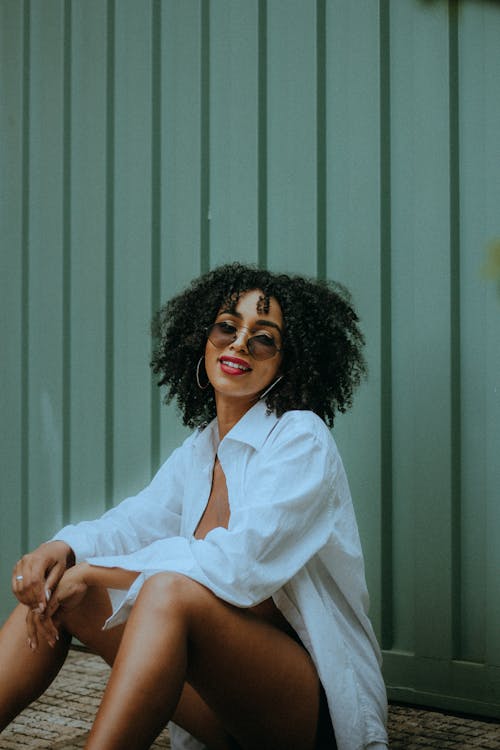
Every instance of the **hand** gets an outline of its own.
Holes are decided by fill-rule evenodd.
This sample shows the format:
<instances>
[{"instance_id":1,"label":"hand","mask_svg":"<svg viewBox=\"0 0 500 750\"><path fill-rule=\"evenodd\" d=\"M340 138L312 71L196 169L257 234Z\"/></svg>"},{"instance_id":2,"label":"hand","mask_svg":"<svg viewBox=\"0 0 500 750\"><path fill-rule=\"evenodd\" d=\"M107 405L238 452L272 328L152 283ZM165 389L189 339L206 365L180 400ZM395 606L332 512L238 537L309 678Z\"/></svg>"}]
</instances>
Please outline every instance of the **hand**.
<instances>
[{"instance_id":1,"label":"hand","mask_svg":"<svg viewBox=\"0 0 500 750\"><path fill-rule=\"evenodd\" d=\"M45 611L47 602L65 571L74 564L74 555L72 550L65 542L59 541L44 543L31 553L24 555L14 567L12 575L12 590L17 599L35 612L41 613Z\"/></svg>"},{"instance_id":2,"label":"hand","mask_svg":"<svg viewBox=\"0 0 500 750\"><path fill-rule=\"evenodd\" d=\"M89 584L87 580L88 573L91 566L87 563L79 563L66 571L63 575L51 596L47 604L45 612L42 616L42 619L50 618L57 622L61 613L70 611L79 605L87 592Z\"/></svg>"},{"instance_id":3,"label":"hand","mask_svg":"<svg viewBox=\"0 0 500 750\"><path fill-rule=\"evenodd\" d=\"M26 616L27 642L28 646L35 652L38 648L40 639L46 640L53 649L59 638L59 632L52 618L42 615L28 608Z\"/></svg>"},{"instance_id":4,"label":"hand","mask_svg":"<svg viewBox=\"0 0 500 750\"><path fill-rule=\"evenodd\" d=\"M70 568L63 575L46 605L45 611L41 613L37 610L28 610L26 621L28 644L33 651L37 650L41 638L46 640L50 646L54 647L59 639L59 634L58 630L62 614L73 609L81 602L87 591L88 585L85 579L85 575L90 566L86 563L81 563Z\"/></svg>"}]
</instances>

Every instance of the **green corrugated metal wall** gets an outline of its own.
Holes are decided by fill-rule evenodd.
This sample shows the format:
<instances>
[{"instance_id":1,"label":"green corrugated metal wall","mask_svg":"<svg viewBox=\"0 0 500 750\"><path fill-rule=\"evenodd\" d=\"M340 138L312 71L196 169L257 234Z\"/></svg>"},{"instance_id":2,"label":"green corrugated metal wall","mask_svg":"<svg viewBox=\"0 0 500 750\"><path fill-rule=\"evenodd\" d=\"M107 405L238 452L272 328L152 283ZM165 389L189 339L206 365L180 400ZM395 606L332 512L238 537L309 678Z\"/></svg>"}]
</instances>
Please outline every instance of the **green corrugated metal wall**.
<instances>
[{"instance_id":1,"label":"green corrugated metal wall","mask_svg":"<svg viewBox=\"0 0 500 750\"><path fill-rule=\"evenodd\" d=\"M385 672L391 697L500 716L500 394L500 297L496 282L480 275L488 244L500 236L500 4L481 0L316 0L0 0L0 115L2 414L0 553L3 615L11 605L8 580L13 560L68 521L94 516L140 487L183 436L173 409L162 408L148 371L149 318L158 305L199 272L227 260L255 261L273 268L337 278L352 287L367 335L370 375L351 413L339 419L335 432L347 464L365 549L374 623L385 650Z\"/></svg>"}]
</instances>

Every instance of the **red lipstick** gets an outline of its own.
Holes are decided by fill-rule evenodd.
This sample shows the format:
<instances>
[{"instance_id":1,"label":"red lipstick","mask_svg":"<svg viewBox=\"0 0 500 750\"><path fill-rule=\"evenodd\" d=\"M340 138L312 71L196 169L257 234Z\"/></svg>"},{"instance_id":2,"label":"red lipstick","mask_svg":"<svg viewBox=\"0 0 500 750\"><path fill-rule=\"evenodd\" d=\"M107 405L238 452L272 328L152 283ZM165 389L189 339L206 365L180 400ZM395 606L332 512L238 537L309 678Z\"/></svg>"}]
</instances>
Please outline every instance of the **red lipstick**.
<instances>
[{"instance_id":1,"label":"red lipstick","mask_svg":"<svg viewBox=\"0 0 500 750\"><path fill-rule=\"evenodd\" d=\"M222 371L227 374L236 376L244 374L251 371L252 369L247 362L239 358L230 356L220 356L219 361Z\"/></svg>"}]
</instances>

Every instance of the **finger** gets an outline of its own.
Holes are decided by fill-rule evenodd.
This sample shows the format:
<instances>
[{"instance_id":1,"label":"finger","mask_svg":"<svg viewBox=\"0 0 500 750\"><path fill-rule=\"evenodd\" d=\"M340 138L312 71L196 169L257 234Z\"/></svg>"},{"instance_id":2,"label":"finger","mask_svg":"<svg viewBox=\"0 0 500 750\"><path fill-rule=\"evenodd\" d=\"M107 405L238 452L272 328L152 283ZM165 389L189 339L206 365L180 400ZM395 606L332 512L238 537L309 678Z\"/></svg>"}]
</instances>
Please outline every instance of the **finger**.
<instances>
[{"instance_id":1,"label":"finger","mask_svg":"<svg viewBox=\"0 0 500 750\"><path fill-rule=\"evenodd\" d=\"M36 613L32 613L34 625L36 629L37 637L38 641L42 640L47 642L52 647L54 647L56 642L59 638L59 633L51 618Z\"/></svg>"},{"instance_id":2,"label":"finger","mask_svg":"<svg viewBox=\"0 0 500 750\"><path fill-rule=\"evenodd\" d=\"M42 611L46 605L43 600L44 592L44 580L45 574L43 570L43 566L38 559L36 555L30 554L23 556L14 567L13 576L13 591L18 600L30 607L30 609L35 609L41 605Z\"/></svg>"},{"instance_id":3,"label":"finger","mask_svg":"<svg viewBox=\"0 0 500 750\"><path fill-rule=\"evenodd\" d=\"M31 650L36 651L38 648L38 637L33 614L29 609L26 617L27 637L27 644Z\"/></svg>"},{"instance_id":4,"label":"finger","mask_svg":"<svg viewBox=\"0 0 500 750\"><path fill-rule=\"evenodd\" d=\"M51 587L46 586L46 578L48 567L48 559L39 557L41 555L32 554L27 562L29 566L28 581L29 581L25 595L30 601L31 608L41 613L45 612L47 601L47 589Z\"/></svg>"},{"instance_id":5,"label":"finger","mask_svg":"<svg viewBox=\"0 0 500 750\"><path fill-rule=\"evenodd\" d=\"M59 598L54 594L48 602L45 612L45 617L52 618L61 605Z\"/></svg>"},{"instance_id":6,"label":"finger","mask_svg":"<svg viewBox=\"0 0 500 750\"><path fill-rule=\"evenodd\" d=\"M54 647L59 639L59 631L53 619L49 617L47 621L50 626L49 631L51 640L49 640L50 646Z\"/></svg>"},{"instance_id":7,"label":"finger","mask_svg":"<svg viewBox=\"0 0 500 750\"><path fill-rule=\"evenodd\" d=\"M43 616L38 619L39 634L41 634L52 648L56 645L56 643L59 639L59 634L57 629L54 624L53 620L49 617Z\"/></svg>"},{"instance_id":8,"label":"finger","mask_svg":"<svg viewBox=\"0 0 500 750\"><path fill-rule=\"evenodd\" d=\"M11 582L11 586L13 591L16 595L24 590L25 586L25 575L27 571L24 564L24 558L21 558L14 566L12 572Z\"/></svg>"},{"instance_id":9,"label":"finger","mask_svg":"<svg viewBox=\"0 0 500 750\"><path fill-rule=\"evenodd\" d=\"M21 570L20 566L16 566L13 571L12 575L11 584L11 588L14 594L18 599L20 594L21 595L24 588L24 575L20 572Z\"/></svg>"},{"instance_id":10,"label":"finger","mask_svg":"<svg viewBox=\"0 0 500 750\"><path fill-rule=\"evenodd\" d=\"M46 609L48 599L47 594L48 587L46 586L45 573L45 569L42 575L38 576L33 582L32 587L32 600L35 604L35 607L40 614L44 613Z\"/></svg>"},{"instance_id":11,"label":"finger","mask_svg":"<svg viewBox=\"0 0 500 750\"><path fill-rule=\"evenodd\" d=\"M40 597L38 605L38 611L41 613L47 612L47 606L53 592L59 583L66 570L66 565L57 560L52 566L45 571L46 576L43 588L43 593Z\"/></svg>"},{"instance_id":12,"label":"finger","mask_svg":"<svg viewBox=\"0 0 500 750\"><path fill-rule=\"evenodd\" d=\"M47 590L51 592L54 590L61 579L65 571L65 567L60 563L58 561L51 569L47 576L45 583L45 593L47 599Z\"/></svg>"},{"instance_id":13,"label":"finger","mask_svg":"<svg viewBox=\"0 0 500 750\"><path fill-rule=\"evenodd\" d=\"M31 608L34 606L36 600L33 596L31 566L28 556L24 556L14 567L12 578L12 590L17 599Z\"/></svg>"},{"instance_id":14,"label":"finger","mask_svg":"<svg viewBox=\"0 0 500 750\"><path fill-rule=\"evenodd\" d=\"M41 616L51 616L52 612L48 613L48 605L50 601L53 592L49 589L45 589L45 601L42 607L40 602L37 602L36 606L32 608L33 612Z\"/></svg>"}]
</instances>

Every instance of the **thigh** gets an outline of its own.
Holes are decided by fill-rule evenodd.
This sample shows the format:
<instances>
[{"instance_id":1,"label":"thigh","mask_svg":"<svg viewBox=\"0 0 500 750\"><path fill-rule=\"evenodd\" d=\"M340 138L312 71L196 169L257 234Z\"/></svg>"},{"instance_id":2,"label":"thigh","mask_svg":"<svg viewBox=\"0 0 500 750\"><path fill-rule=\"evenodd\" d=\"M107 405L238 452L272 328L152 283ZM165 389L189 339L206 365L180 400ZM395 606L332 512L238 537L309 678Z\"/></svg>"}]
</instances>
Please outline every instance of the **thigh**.
<instances>
[{"instance_id":1,"label":"thigh","mask_svg":"<svg viewBox=\"0 0 500 750\"><path fill-rule=\"evenodd\" d=\"M62 611L58 617L59 623L70 635L75 637L88 647L92 651L98 654L112 667L123 635L124 625L120 625L107 630L102 629L104 624L113 611L107 589L100 587L89 587L88 591L80 604L74 609L66 612Z\"/></svg>"},{"instance_id":2,"label":"thigh","mask_svg":"<svg viewBox=\"0 0 500 750\"><path fill-rule=\"evenodd\" d=\"M314 748L319 708L320 682L314 665L306 649L290 636L248 610L236 608L220 600L206 588L186 577L166 574L164 595L169 599L169 606L175 606L175 600L181 599L186 615L188 642L188 663L187 680L242 748L305 750ZM161 596L161 588L153 596Z\"/></svg>"}]
</instances>

